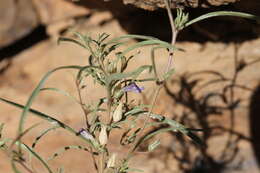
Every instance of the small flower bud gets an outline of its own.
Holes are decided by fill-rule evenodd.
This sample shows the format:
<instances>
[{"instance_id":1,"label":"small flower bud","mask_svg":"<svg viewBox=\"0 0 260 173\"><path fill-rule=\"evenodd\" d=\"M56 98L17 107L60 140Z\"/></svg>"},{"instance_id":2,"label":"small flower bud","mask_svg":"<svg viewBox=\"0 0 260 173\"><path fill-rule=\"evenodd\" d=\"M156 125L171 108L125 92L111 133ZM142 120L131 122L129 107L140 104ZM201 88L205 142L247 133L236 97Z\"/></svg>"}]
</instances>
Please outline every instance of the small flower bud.
<instances>
[{"instance_id":1,"label":"small flower bud","mask_svg":"<svg viewBox=\"0 0 260 173\"><path fill-rule=\"evenodd\" d=\"M101 129L99 136L99 141L101 145L106 145L107 143L108 138L107 133L106 127L107 126L103 125L102 124Z\"/></svg>"},{"instance_id":2,"label":"small flower bud","mask_svg":"<svg viewBox=\"0 0 260 173\"><path fill-rule=\"evenodd\" d=\"M78 135L80 135L84 137L86 139L91 140L89 141L94 141L95 140L93 136L86 130L82 128L81 128L78 133Z\"/></svg>"},{"instance_id":3,"label":"small flower bud","mask_svg":"<svg viewBox=\"0 0 260 173\"><path fill-rule=\"evenodd\" d=\"M116 155L114 152L111 157L109 159L107 163L107 168L111 168L115 167L116 161Z\"/></svg>"},{"instance_id":4,"label":"small flower bud","mask_svg":"<svg viewBox=\"0 0 260 173\"><path fill-rule=\"evenodd\" d=\"M122 114L123 104L121 101L115 110L113 114L113 121L116 122L120 121L122 118Z\"/></svg>"},{"instance_id":5,"label":"small flower bud","mask_svg":"<svg viewBox=\"0 0 260 173\"><path fill-rule=\"evenodd\" d=\"M130 92L141 93L144 89L144 87L140 87L135 83L131 83L131 84L123 88L123 91L126 92Z\"/></svg>"}]
</instances>

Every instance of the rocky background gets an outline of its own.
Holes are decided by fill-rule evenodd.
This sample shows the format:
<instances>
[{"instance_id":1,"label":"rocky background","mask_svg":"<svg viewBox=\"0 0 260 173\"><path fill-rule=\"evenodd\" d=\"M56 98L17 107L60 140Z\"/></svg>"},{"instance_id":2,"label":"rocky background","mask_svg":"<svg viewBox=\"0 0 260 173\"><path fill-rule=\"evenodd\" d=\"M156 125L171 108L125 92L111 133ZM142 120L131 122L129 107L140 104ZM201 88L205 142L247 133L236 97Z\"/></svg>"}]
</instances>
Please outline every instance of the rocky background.
<instances>
[{"instance_id":1,"label":"rocky background","mask_svg":"<svg viewBox=\"0 0 260 173\"><path fill-rule=\"evenodd\" d=\"M173 78L169 81L160 95L156 112L164 114L175 119L192 128L201 128L205 131L199 134L208 146L205 150L178 134L166 134L161 137L162 146L152 154L142 153L133 161L132 165L143 170L148 173L157 172L167 173L174 172L187 173L204 172L259 173L257 161L260 157L259 117L260 89L260 37L260 26L255 22L229 17L221 17L196 24L184 30L179 36L177 45L185 50L185 52L176 52L174 63L176 73ZM163 0L111 0L105 2L101 0L83 0L76 2L61 0L1 0L0 5L0 96L20 103L24 104L31 92L46 72L56 67L64 65L86 64L87 51L70 44L57 45L56 41L59 36L72 36L68 30L72 29L84 33L90 33L94 36L105 31L113 37L125 34L141 34L154 36L167 41L171 38L171 34L166 13L164 7ZM173 2L172 8L181 7L190 13L191 18L207 12L219 10L234 10L260 15L260 2L256 0L177 0ZM77 129L83 126L83 117L79 106L57 94L46 92L38 97L33 107L47 113ZM64 166L66 172L80 173L93 171L89 155L81 151L69 151L62 156L51 162L51 166L58 167ZM43 156L49 156L62 146L69 145L79 145L83 143L59 129L48 135L39 144L37 150ZM5 123L4 136L15 137L21 111L0 102L0 121ZM47 86L60 88L72 94L77 96L73 75L69 72L60 73L51 76ZM26 136L26 140L31 141L36 137L47 124L34 117L28 117L28 127L39 120L43 125ZM142 49L134 63L130 64L130 68L134 68L138 64L148 63L146 57L150 55L148 49ZM0 152L0 172L11 172L11 167L5 154ZM90 100L103 94L94 86L89 84L87 99ZM159 52L158 67L163 70L167 57L166 52ZM153 86L149 86L145 93L149 96L153 91ZM112 148L117 143L111 142ZM120 153L115 146L114 151Z\"/></svg>"}]
</instances>

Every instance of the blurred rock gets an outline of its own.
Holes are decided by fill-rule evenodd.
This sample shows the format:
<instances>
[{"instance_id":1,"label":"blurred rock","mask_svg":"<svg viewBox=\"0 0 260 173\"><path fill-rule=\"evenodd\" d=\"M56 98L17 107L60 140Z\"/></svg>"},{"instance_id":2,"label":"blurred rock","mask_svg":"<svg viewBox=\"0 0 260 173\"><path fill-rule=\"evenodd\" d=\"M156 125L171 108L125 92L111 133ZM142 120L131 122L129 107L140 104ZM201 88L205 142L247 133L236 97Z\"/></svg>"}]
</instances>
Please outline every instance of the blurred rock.
<instances>
[{"instance_id":1,"label":"blurred rock","mask_svg":"<svg viewBox=\"0 0 260 173\"><path fill-rule=\"evenodd\" d=\"M80 0L79 4L80 3L83 3L82 2L89 5L93 7L113 7L109 5L113 3L115 7L121 6L118 4L130 4L143 9L152 11L157 9L160 8L164 8L165 6L165 1L163 0L117 0ZM171 4L171 8L184 7L201 8L207 8L216 6L225 5L232 3L238 2L240 0L207 0L200 2L202 1L196 0L173 0Z\"/></svg>"},{"instance_id":2,"label":"blurred rock","mask_svg":"<svg viewBox=\"0 0 260 173\"><path fill-rule=\"evenodd\" d=\"M0 47L2 47L6 46L16 40L31 32L39 23L37 16L35 12L34 6L31 0L16 0L18 1L10 0L4 0L0 1L0 19L1 23L0 34Z\"/></svg>"},{"instance_id":3,"label":"blurred rock","mask_svg":"<svg viewBox=\"0 0 260 173\"><path fill-rule=\"evenodd\" d=\"M35 28L40 24L47 26L47 31L48 35L57 35L61 31L66 28L74 24L73 18L86 15L91 11L84 7L78 6L74 3L63 0L16 0L2 0L0 3L0 19L1 23L0 34L0 47L4 47L25 36L31 32Z\"/></svg>"},{"instance_id":4,"label":"blurred rock","mask_svg":"<svg viewBox=\"0 0 260 173\"><path fill-rule=\"evenodd\" d=\"M182 7L189 7L198 8L202 7L206 8L216 6L225 5L239 1L240 0L208 0L201 2L198 0L175 0L177 1L173 1L171 5L171 8ZM148 10L156 10L156 9L165 7L164 2L164 0L142 0L144 1L136 0L124 0L124 3L127 4L132 4L140 8L142 8Z\"/></svg>"},{"instance_id":5,"label":"blurred rock","mask_svg":"<svg viewBox=\"0 0 260 173\"><path fill-rule=\"evenodd\" d=\"M65 29L74 25L75 24L74 19L75 17L82 16L86 15L90 13L90 10L84 7L76 5L77 4L68 1L62 0L54 0L56 1L50 0L32 0L34 3L37 13L39 17L40 23L46 26L47 34L53 38L53 40L56 40L59 35L60 32Z\"/></svg>"},{"instance_id":6,"label":"blurred rock","mask_svg":"<svg viewBox=\"0 0 260 173\"><path fill-rule=\"evenodd\" d=\"M89 13L89 10L83 7L78 6L75 4L67 1L61 0L54 0L56 1L50 0L32 0L34 4L41 23L47 25L59 22L60 21L72 18L72 17L81 16L85 15Z\"/></svg>"}]
</instances>

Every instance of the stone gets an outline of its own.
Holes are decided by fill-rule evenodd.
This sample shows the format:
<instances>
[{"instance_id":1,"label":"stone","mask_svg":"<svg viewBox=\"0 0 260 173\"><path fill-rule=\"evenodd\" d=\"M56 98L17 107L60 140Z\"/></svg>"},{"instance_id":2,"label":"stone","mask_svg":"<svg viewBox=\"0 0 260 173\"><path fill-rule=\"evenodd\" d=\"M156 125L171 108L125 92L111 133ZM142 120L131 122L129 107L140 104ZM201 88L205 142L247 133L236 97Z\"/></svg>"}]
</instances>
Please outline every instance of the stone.
<instances>
[{"instance_id":1,"label":"stone","mask_svg":"<svg viewBox=\"0 0 260 173\"><path fill-rule=\"evenodd\" d=\"M0 47L5 47L24 37L33 31L37 26L41 25L46 26L46 30L47 34L56 38L59 33L65 29L74 25L75 24L74 19L76 17L82 16L90 14L90 10L89 9L64 0L20 0L2 0L0 3L0 19L1 23L0 34Z\"/></svg>"},{"instance_id":2,"label":"stone","mask_svg":"<svg viewBox=\"0 0 260 173\"><path fill-rule=\"evenodd\" d=\"M5 1L0 1L0 19L1 23L0 36L0 47L3 47L8 45L15 41L15 40L20 39L24 36L32 31L39 23L38 19L37 18L33 4L30 0L16 0L18 1L10 0L7 1L3 0Z\"/></svg>"},{"instance_id":3,"label":"stone","mask_svg":"<svg viewBox=\"0 0 260 173\"><path fill-rule=\"evenodd\" d=\"M171 8L183 7L187 7L198 8L202 7L206 8L211 7L223 5L226 5L230 3L234 3L240 1L238 0L208 0L201 2L198 0L176 0L171 2ZM165 6L165 0L142 0L144 1L136 0L124 0L122 1L126 4L131 4L144 9L153 11L159 8L164 8Z\"/></svg>"},{"instance_id":4,"label":"stone","mask_svg":"<svg viewBox=\"0 0 260 173\"><path fill-rule=\"evenodd\" d=\"M41 24L47 26L46 31L49 36L53 37L53 40L56 40L59 35L60 32L65 29L71 27L75 24L74 18L76 17L83 16L90 14L90 10L87 8L80 6L79 6L74 3L68 1L62 0L54 0L56 1L50 0L31 0L33 1Z\"/></svg>"},{"instance_id":5,"label":"stone","mask_svg":"<svg viewBox=\"0 0 260 173\"><path fill-rule=\"evenodd\" d=\"M63 20L64 20L79 16L83 16L89 14L89 9L79 6L74 3L68 1L62 0L54 0L56 1L50 0L32 0L34 4L38 14L40 21L41 24L47 25L59 22Z\"/></svg>"}]
</instances>

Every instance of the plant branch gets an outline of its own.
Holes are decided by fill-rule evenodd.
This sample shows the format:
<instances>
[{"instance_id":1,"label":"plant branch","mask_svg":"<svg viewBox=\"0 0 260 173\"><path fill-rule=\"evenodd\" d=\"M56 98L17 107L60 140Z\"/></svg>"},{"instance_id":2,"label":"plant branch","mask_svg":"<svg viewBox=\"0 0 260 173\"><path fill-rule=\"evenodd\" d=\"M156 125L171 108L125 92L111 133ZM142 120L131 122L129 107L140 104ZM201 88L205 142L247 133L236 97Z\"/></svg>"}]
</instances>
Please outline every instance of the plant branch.
<instances>
[{"instance_id":1,"label":"plant branch","mask_svg":"<svg viewBox=\"0 0 260 173\"><path fill-rule=\"evenodd\" d=\"M140 131L140 133L142 133L146 126L150 116L153 111L154 108L158 97L161 89L163 88L163 83L166 81L157 81L157 83L156 83L158 87L157 88L154 95L151 108L150 109L148 115L144 121L144 124ZM172 33L172 38L171 43L173 46L176 42L176 40L178 32L174 23L174 19L172 15L169 2L171 0L164 0L166 7L168 15L170 22ZM167 63L165 73L169 72L170 68L172 64L173 58L173 49L170 49L169 52L168 62ZM133 153L136 147L133 148L131 148L128 153L126 158L130 158L132 151ZM140 139L136 142L138 143L138 142Z\"/></svg>"},{"instance_id":2,"label":"plant branch","mask_svg":"<svg viewBox=\"0 0 260 173\"><path fill-rule=\"evenodd\" d=\"M17 161L26 171L30 173L34 173L31 169L26 166L22 161Z\"/></svg>"},{"instance_id":3,"label":"plant branch","mask_svg":"<svg viewBox=\"0 0 260 173\"><path fill-rule=\"evenodd\" d=\"M171 44L174 45L175 45L178 32L174 23L174 19L171 11L170 4L170 0L164 0L166 7L169 19L170 25L171 25L172 37ZM167 73L169 71L172 64L173 58L173 50L169 50L169 56L166 69L165 72Z\"/></svg>"},{"instance_id":4,"label":"plant branch","mask_svg":"<svg viewBox=\"0 0 260 173\"><path fill-rule=\"evenodd\" d=\"M87 129L89 129L88 117L89 111L85 109L87 108L84 107L84 104L82 98L81 92L80 89L80 85L78 80L76 80L76 85L79 98L80 104L81 107L84 113L85 117L86 125Z\"/></svg>"}]
</instances>

